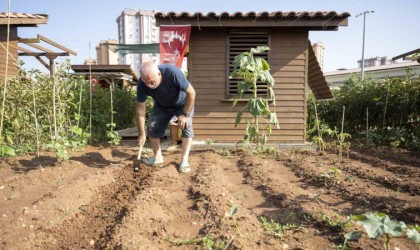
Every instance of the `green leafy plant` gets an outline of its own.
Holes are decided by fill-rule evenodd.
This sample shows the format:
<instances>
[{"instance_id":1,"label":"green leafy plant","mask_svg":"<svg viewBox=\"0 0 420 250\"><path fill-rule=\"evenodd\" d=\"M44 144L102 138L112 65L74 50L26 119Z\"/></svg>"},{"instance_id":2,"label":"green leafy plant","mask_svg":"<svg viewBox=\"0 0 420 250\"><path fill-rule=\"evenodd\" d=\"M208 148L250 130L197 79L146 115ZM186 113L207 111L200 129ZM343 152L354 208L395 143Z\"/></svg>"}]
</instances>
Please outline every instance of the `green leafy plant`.
<instances>
[{"instance_id":1,"label":"green leafy plant","mask_svg":"<svg viewBox=\"0 0 420 250\"><path fill-rule=\"evenodd\" d=\"M355 181L352 175L348 175L345 177L345 181L351 182L349 183L355 182Z\"/></svg>"},{"instance_id":2,"label":"green leafy plant","mask_svg":"<svg viewBox=\"0 0 420 250\"><path fill-rule=\"evenodd\" d=\"M336 250L346 250L348 245L348 241L355 241L361 238L361 233L357 231L352 231L350 232L345 234L344 237L345 239L342 245L336 246Z\"/></svg>"},{"instance_id":3,"label":"green leafy plant","mask_svg":"<svg viewBox=\"0 0 420 250\"><path fill-rule=\"evenodd\" d=\"M342 155L344 150L348 154L351 144L350 142L346 142L345 140L352 137L351 136L351 135L347 133L339 133L337 129L335 129L334 131L333 129L333 134L336 139L330 143L337 151L338 153L338 161L340 164L343 160L343 159Z\"/></svg>"},{"instance_id":4,"label":"green leafy plant","mask_svg":"<svg viewBox=\"0 0 420 250\"><path fill-rule=\"evenodd\" d=\"M70 129L73 134L73 136L70 136L71 140L70 138L71 147L75 149L84 147L85 146L88 144L88 139L90 138L90 134L86 132L81 128L75 125L76 126L72 126Z\"/></svg>"},{"instance_id":5,"label":"green leafy plant","mask_svg":"<svg viewBox=\"0 0 420 250\"><path fill-rule=\"evenodd\" d=\"M320 179L324 184L325 187L330 187L334 186L339 183L339 180L336 178L341 175L341 170L336 167L333 167L324 173L320 174Z\"/></svg>"},{"instance_id":6,"label":"green leafy plant","mask_svg":"<svg viewBox=\"0 0 420 250\"><path fill-rule=\"evenodd\" d=\"M7 145L3 145L5 144L1 145L0 146L0 157L13 156L17 155L16 154L14 148Z\"/></svg>"},{"instance_id":7,"label":"green leafy plant","mask_svg":"<svg viewBox=\"0 0 420 250\"><path fill-rule=\"evenodd\" d=\"M334 132L333 130L329 128L327 124L319 124L316 129L317 129L318 134L312 137L312 141L317 145L318 150L320 150L323 152L327 149L328 143L324 139L327 134L327 136L331 136L335 133ZM317 124L320 121L316 121Z\"/></svg>"},{"instance_id":8,"label":"green leafy plant","mask_svg":"<svg viewBox=\"0 0 420 250\"><path fill-rule=\"evenodd\" d=\"M46 144L45 145L46 149L48 149L54 152L55 152L56 156L59 161L66 161L70 159L69 155L67 151L67 147L69 147L69 143L67 139L61 136L54 136L50 142Z\"/></svg>"},{"instance_id":9,"label":"green leafy plant","mask_svg":"<svg viewBox=\"0 0 420 250\"><path fill-rule=\"evenodd\" d=\"M381 213L374 214L366 214L354 216L354 220L360 225L362 225L369 237L375 239L385 235L386 239L384 246L386 250L390 250L390 241L392 237L398 237L402 235L407 228L406 224L404 222L391 220L388 215Z\"/></svg>"},{"instance_id":10,"label":"green leafy plant","mask_svg":"<svg viewBox=\"0 0 420 250\"><path fill-rule=\"evenodd\" d=\"M201 242L201 239L191 238L193 239L179 240L174 240L170 238L166 238L167 241L178 246L187 245L191 245L196 244Z\"/></svg>"},{"instance_id":11,"label":"green leafy plant","mask_svg":"<svg viewBox=\"0 0 420 250\"><path fill-rule=\"evenodd\" d=\"M212 138L208 138L205 140L205 144L208 145L210 145L216 142L214 141L216 140L210 139Z\"/></svg>"},{"instance_id":12,"label":"green leafy plant","mask_svg":"<svg viewBox=\"0 0 420 250\"><path fill-rule=\"evenodd\" d=\"M352 139L362 138L370 145L385 145L395 147L407 147L416 149L420 148L420 99L418 98L420 91L420 78L418 74L412 73L411 69L407 67L407 74L403 77L396 77L390 78L385 81L379 80L375 80L371 75L366 75L363 85L360 81L360 76L356 74L349 77L341 88L332 90L334 96L334 100L324 101L310 101L314 99L313 94L308 94L308 128L314 128L317 115L319 120L321 124L325 124L332 128L341 126L341 107L346 106L346 123L343 130L352 135ZM308 129L308 136L316 136L317 129ZM317 106L317 114L315 111L315 103Z\"/></svg>"},{"instance_id":13,"label":"green leafy plant","mask_svg":"<svg viewBox=\"0 0 420 250\"><path fill-rule=\"evenodd\" d=\"M59 160L68 159L67 149L77 149L86 146L90 138L92 142L100 142L109 141L114 144L118 143L119 138L114 130L135 126L135 91L128 89L122 89L117 86L113 89L98 87L90 91L90 83L82 76L78 76L70 73L70 62L67 61L57 66L56 72L52 77L37 70L26 71L21 68L17 77L9 79L7 93L5 100L4 123L3 130L0 140L0 157L4 157L42 150L50 150L55 151ZM146 118L150 113L153 102L149 98L146 102ZM0 95L3 95L3 89L0 89ZM92 100L92 107L89 106Z\"/></svg>"},{"instance_id":14,"label":"green leafy plant","mask_svg":"<svg viewBox=\"0 0 420 250\"><path fill-rule=\"evenodd\" d=\"M202 249L205 250L213 250L215 247L215 243L211 237L210 237L207 236L202 239Z\"/></svg>"},{"instance_id":15,"label":"green leafy plant","mask_svg":"<svg viewBox=\"0 0 420 250\"><path fill-rule=\"evenodd\" d=\"M351 226L352 224L352 217L347 217L347 219L346 220L342 220L339 216L336 216L330 217L323 213L320 213L319 218L325 225L333 229L340 230Z\"/></svg>"},{"instance_id":16,"label":"green leafy plant","mask_svg":"<svg viewBox=\"0 0 420 250\"><path fill-rule=\"evenodd\" d=\"M408 238L417 244L420 244L420 235L419 230L420 230L418 226L410 228L408 228L406 232Z\"/></svg>"},{"instance_id":17,"label":"green leafy plant","mask_svg":"<svg viewBox=\"0 0 420 250\"><path fill-rule=\"evenodd\" d=\"M201 243L202 247L197 248L200 250L224 250L228 249L232 242L233 242L233 238L231 238L228 242L222 241L216 242L209 236L205 236L201 241Z\"/></svg>"},{"instance_id":18,"label":"green leafy plant","mask_svg":"<svg viewBox=\"0 0 420 250\"><path fill-rule=\"evenodd\" d=\"M229 212L225 212L225 217L232 218L234 222L234 225L236 229L238 234L239 234L242 247L243 246L245 246L244 243L242 235L238 224L234 215L238 212L238 206L234 205L235 206L232 206Z\"/></svg>"},{"instance_id":19,"label":"green leafy plant","mask_svg":"<svg viewBox=\"0 0 420 250\"><path fill-rule=\"evenodd\" d=\"M278 155L278 152L276 147L264 145L259 145L261 146L254 147L256 148L252 151L254 155L256 155L260 157L271 157L276 159Z\"/></svg>"},{"instance_id":20,"label":"green leafy plant","mask_svg":"<svg viewBox=\"0 0 420 250\"><path fill-rule=\"evenodd\" d=\"M110 130L107 130L106 134L109 140L107 141L112 145L118 145L122 139L122 138L115 130L114 132L114 127L117 125L114 123L110 123L112 124L107 124L107 128Z\"/></svg>"},{"instance_id":21,"label":"green leafy plant","mask_svg":"<svg viewBox=\"0 0 420 250\"><path fill-rule=\"evenodd\" d=\"M262 216L261 218L262 224L267 233L272 236L278 239L282 240L286 231L291 230L295 231L300 230L300 226L293 224L288 223L283 225L274 221L273 219L268 220L266 217Z\"/></svg>"},{"instance_id":22,"label":"green leafy plant","mask_svg":"<svg viewBox=\"0 0 420 250\"><path fill-rule=\"evenodd\" d=\"M336 167L333 167L329 169L328 172L330 175L336 176L340 176L341 174L341 170Z\"/></svg>"},{"instance_id":23,"label":"green leafy plant","mask_svg":"<svg viewBox=\"0 0 420 250\"><path fill-rule=\"evenodd\" d=\"M312 137L312 141L317 145L318 149L322 151L323 153L326 149L328 144L324 139L325 134L326 135L330 136L333 134L333 130L331 130L327 124L323 123L322 122L319 118L317 108L317 104L315 98L309 98L313 100L313 105L315 113L315 117L313 125L313 127L308 129L307 132L308 135L317 134Z\"/></svg>"},{"instance_id":24,"label":"green leafy plant","mask_svg":"<svg viewBox=\"0 0 420 250\"><path fill-rule=\"evenodd\" d=\"M236 106L240 98L248 91L252 91L252 97L248 98L247 105L240 110L238 112L235 123L235 127L241 122L243 111L246 108L253 118L252 122L248 121L246 123L244 141L250 141L256 143L257 145L266 143L269 135L272 133L272 124L276 126L279 130L279 123L275 112L270 112L268 100L257 96L257 82L260 81L267 84L267 88L271 101L273 101L273 105L275 105L275 96L273 88L275 82L274 79L270 73L270 67L264 58L254 57L255 54L260 54L270 49L265 46L258 46L260 47L250 49L250 52L243 52L235 57L233 64L233 70L230 75L230 78L235 78L243 80L238 83L238 94L232 105L232 108ZM263 131L261 129L260 118L267 120L267 122Z\"/></svg>"},{"instance_id":25,"label":"green leafy plant","mask_svg":"<svg viewBox=\"0 0 420 250\"><path fill-rule=\"evenodd\" d=\"M302 153L302 149L298 148L292 148L291 153L294 154L301 154Z\"/></svg>"},{"instance_id":26,"label":"green leafy plant","mask_svg":"<svg viewBox=\"0 0 420 250\"><path fill-rule=\"evenodd\" d=\"M266 217L262 216L261 218L262 224L267 233L272 236L276 238L281 239L283 238L284 232L282 225L273 221L272 218L269 222Z\"/></svg>"},{"instance_id":27,"label":"green leafy plant","mask_svg":"<svg viewBox=\"0 0 420 250\"><path fill-rule=\"evenodd\" d=\"M211 236L206 235L205 237L201 238L195 238L183 240L175 240L168 238L166 240L173 244L178 245L176 246L200 244L200 246L196 249L201 250L227 250L233 241L233 237L227 242L223 241L215 242L212 238Z\"/></svg>"},{"instance_id":28,"label":"green leafy plant","mask_svg":"<svg viewBox=\"0 0 420 250\"><path fill-rule=\"evenodd\" d=\"M223 147L221 147L220 150L220 154L223 156L230 157L231 155L229 149L227 149Z\"/></svg>"}]
</instances>

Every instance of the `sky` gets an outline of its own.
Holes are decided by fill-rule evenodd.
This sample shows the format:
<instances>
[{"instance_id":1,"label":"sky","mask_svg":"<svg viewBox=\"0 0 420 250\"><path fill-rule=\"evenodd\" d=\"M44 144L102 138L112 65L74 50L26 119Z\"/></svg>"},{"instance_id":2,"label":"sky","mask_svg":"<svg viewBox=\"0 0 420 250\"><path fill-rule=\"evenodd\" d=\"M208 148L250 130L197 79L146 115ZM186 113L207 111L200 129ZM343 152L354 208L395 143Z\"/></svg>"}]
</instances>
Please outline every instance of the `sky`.
<instances>
[{"instance_id":1,"label":"sky","mask_svg":"<svg viewBox=\"0 0 420 250\"><path fill-rule=\"evenodd\" d=\"M363 16L357 17L355 16L364 11L375 11L366 17L365 58L380 56L386 56L393 57L415 49L420 48L420 34L419 30L420 22L420 0L264 0L213 0L209 1L187 0L155 0L151 1L135 0L11 0L10 11L14 12L49 15L48 23L40 25L36 28L19 28L18 36L28 38L35 38L38 33L77 52L78 56L69 56L72 64L82 64L85 59L97 57L95 47L102 40L117 39L118 31L116 19L125 8L135 9L154 10L165 12L173 11L178 12L187 11L191 13L198 12L207 13L211 11L218 13L225 11L232 13L239 11L245 12L252 11L256 12L267 11L328 11L347 12L351 13L348 26L340 27L338 31L311 31L309 35L311 42L321 41L325 45L324 60L324 72L333 71L339 68L357 68L357 60L361 60L363 35ZM25 57L25 68L36 68L48 72L35 58ZM0 12L8 12L8 0L0 0Z\"/></svg>"}]
</instances>

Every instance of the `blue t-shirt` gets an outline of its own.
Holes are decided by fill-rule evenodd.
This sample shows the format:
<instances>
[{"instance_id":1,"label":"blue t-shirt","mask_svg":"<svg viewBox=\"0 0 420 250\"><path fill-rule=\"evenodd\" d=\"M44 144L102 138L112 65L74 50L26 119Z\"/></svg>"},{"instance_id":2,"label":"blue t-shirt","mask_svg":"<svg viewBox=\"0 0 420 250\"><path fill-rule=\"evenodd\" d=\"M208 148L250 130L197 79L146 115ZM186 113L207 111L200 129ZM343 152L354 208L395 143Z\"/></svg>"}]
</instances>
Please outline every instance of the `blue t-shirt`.
<instances>
[{"instance_id":1,"label":"blue t-shirt","mask_svg":"<svg viewBox=\"0 0 420 250\"><path fill-rule=\"evenodd\" d=\"M137 86L137 102L146 102L146 96L150 96L154 99L155 103L164 108L172 109L177 108L185 104L186 99L186 95L185 91L189 86L190 83L188 81L181 70L174 65L170 64L163 64L158 66L162 76L162 80L159 86L155 89L151 89L147 87L140 77Z\"/></svg>"}]
</instances>

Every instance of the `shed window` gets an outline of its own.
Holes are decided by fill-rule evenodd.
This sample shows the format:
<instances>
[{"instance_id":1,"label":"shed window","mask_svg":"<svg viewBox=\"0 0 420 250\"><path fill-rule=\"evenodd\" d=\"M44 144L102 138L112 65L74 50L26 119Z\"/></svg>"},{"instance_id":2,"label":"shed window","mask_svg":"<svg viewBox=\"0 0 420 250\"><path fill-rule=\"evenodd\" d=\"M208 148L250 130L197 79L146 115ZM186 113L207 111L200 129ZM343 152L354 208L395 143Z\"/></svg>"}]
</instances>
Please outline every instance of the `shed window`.
<instances>
[{"instance_id":1,"label":"shed window","mask_svg":"<svg viewBox=\"0 0 420 250\"><path fill-rule=\"evenodd\" d=\"M230 31L228 35L228 55L229 75L233 70L233 63L235 56L239 55L241 52L250 51L250 49L259 46L269 46L269 32L259 31ZM231 98L236 96L238 92L238 83L241 79L234 78L230 79L228 77L227 92L227 97ZM258 81L257 84L257 95L263 97L267 97L268 93L267 89L266 84ZM268 61L268 51L260 54L254 54L255 57L261 57ZM249 91L244 93L243 97L247 98L246 97L251 95L253 91Z\"/></svg>"}]
</instances>

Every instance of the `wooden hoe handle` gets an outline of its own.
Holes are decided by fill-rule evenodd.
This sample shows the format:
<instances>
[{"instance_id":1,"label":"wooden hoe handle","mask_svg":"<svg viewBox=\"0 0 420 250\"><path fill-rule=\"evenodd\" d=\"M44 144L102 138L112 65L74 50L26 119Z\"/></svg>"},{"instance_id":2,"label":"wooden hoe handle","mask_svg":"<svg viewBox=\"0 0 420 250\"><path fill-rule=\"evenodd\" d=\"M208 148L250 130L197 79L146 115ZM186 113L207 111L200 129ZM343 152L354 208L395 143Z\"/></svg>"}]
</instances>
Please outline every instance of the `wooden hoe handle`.
<instances>
[{"instance_id":1,"label":"wooden hoe handle","mask_svg":"<svg viewBox=\"0 0 420 250\"><path fill-rule=\"evenodd\" d=\"M137 160L140 160L141 158L142 151L143 145L140 145L138 153Z\"/></svg>"}]
</instances>

